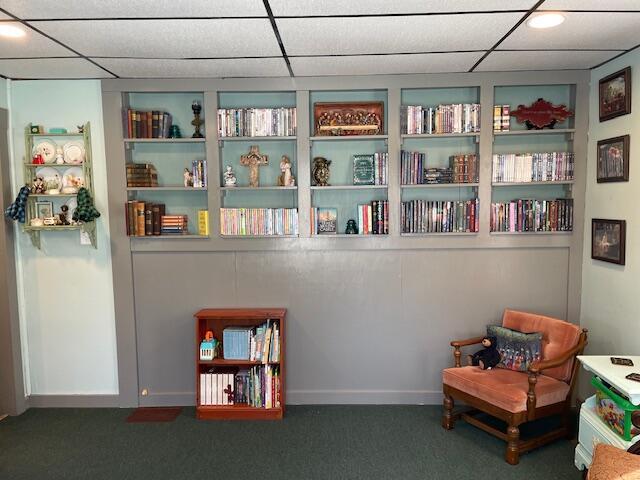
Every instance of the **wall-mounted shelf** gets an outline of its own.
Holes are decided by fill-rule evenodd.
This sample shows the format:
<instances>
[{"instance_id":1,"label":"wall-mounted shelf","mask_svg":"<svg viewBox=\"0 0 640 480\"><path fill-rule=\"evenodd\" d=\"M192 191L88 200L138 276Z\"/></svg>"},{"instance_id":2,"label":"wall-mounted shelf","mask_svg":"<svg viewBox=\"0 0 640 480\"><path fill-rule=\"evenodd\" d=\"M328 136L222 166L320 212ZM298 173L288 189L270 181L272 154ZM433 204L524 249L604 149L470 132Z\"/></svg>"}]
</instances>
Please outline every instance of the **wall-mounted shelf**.
<instances>
[{"instance_id":1,"label":"wall-mounted shelf","mask_svg":"<svg viewBox=\"0 0 640 480\"><path fill-rule=\"evenodd\" d=\"M241 186L235 187L220 187L220 190L225 191L261 191L276 190L280 191L285 190L296 190L299 188L296 186L262 186L257 187Z\"/></svg>"},{"instance_id":2,"label":"wall-mounted shelf","mask_svg":"<svg viewBox=\"0 0 640 480\"><path fill-rule=\"evenodd\" d=\"M401 185L401 188L406 189L419 189L442 188L478 188L480 183L444 183L442 184L421 184Z\"/></svg>"},{"instance_id":3,"label":"wall-mounted shelf","mask_svg":"<svg viewBox=\"0 0 640 480\"><path fill-rule=\"evenodd\" d=\"M513 232L490 232L490 235L499 235L497 236L504 235L571 235L574 231L535 231Z\"/></svg>"},{"instance_id":4,"label":"wall-mounted shelf","mask_svg":"<svg viewBox=\"0 0 640 480\"><path fill-rule=\"evenodd\" d=\"M238 136L236 137L219 137L217 141L222 142L231 141L236 142L250 142L273 141L293 141L297 139L297 136Z\"/></svg>"},{"instance_id":5,"label":"wall-mounted shelf","mask_svg":"<svg viewBox=\"0 0 640 480\"><path fill-rule=\"evenodd\" d=\"M309 137L310 142L331 141L360 141L383 140L387 140L389 135L345 135L343 136L313 136Z\"/></svg>"},{"instance_id":6,"label":"wall-mounted shelf","mask_svg":"<svg viewBox=\"0 0 640 480\"><path fill-rule=\"evenodd\" d=\"M570 128L568 129L552 129L530 130L520 130L498 131L494 131L493 134L495 136L502 136L525 135L553 135L566 134L573 135L576 129Z\"/></svg>"},{"instance_id":7,"label":"wall-mounted shelf","mask_svg":"<svg viewBox=\"0 0 640 480\"><path fill-rule=\"evenodd\" d=\"M207 139L203 138L196 138L186 137L184 138L125 138L123 143L205 143Z\"/></svg>"},{"instance_id":8,"label":"wall-mounted shelf","mask_svg":"<svg viewBox=\"0 0 640 480\"><path fill-rule=\"evenodd\" d=\"M158 240L177 239L181 240L186 239L207 239L211 237L208 235L186 234L168 234L157 235L134 236L130 236L129 239L144 240Z\"/></svg>"},{"instance_id":9,"label":"wall-mounted shelf","mask_svg":"<svg viewBox=\"0 0 640 480\"><path fill-rule=\"evenodd\" d=\"M403 237L414 237L447 236L477 236L479 232L433 232L429 233L401 233L400 236Z\"/></svg>"},{"instance_id":10,"label":"wall-mounted shelf","mask_svg":"<svg viewBox=\"0 0 640 480\"><path fill-rule=\"evenodd\" d=\"M195 187L173 186L159 186L157 187L126 187L127 191L189 191L187 192L194 191L206 191L209 189L206 187Z\"/></svg>"},{"instance_id":11,"label":"wall-mounted shelf","mask_svg":"<svg viewBox=\"0 0 640 480\"><path fill-rule=\"evenodd\" d=\"M543 181L521 182L500 182L492 183L492 186L497 187L529 186L542 185L571 185L576 182L573 180L569 180L565 181Z\"/></svg>"},{"instance_id":12,"label":"wall-mounted shelf","mask_svg":"<svg viewBox=\"0 0 640 480\"><path fill-rule=\"evenodd\" d=\"M479 137L481 132L466 132L464 133L452 133L430 134L402 134L401 137L403 139L409 139L440 138L466 137Z\"/></svg>"},{"instance_id":13,"label":"wall-mounted shelf","mask_svg":"<svg viewBox=\"0 0 640 480\"><path fill-rule=\"evenodd\" d=\"M388 185L331 185L327 186L311 186L310 189L313 190L327 190L325 191L334 190L364 190L381 189L385 190L388 189Z\"/></svg>"}]
</instances>

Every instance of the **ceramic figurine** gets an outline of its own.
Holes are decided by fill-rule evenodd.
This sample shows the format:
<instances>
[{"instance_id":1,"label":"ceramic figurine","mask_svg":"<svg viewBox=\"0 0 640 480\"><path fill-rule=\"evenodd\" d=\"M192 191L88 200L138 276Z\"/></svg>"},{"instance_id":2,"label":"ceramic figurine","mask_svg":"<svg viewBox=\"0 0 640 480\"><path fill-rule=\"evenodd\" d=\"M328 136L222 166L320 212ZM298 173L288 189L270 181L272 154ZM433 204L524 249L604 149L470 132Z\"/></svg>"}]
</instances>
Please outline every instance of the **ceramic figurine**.
<instances>
[{"instance_id":1,"label":"ceramic figurine","mask_svg":"<svg viewBox=\"0 0 640 480\"><path fill-rule=\"evenodd\" d=\"M184 179L184 187L193 187L193 173L187 168L185 168L184 171L183 175Z\"/></svg>"},{"instance_id":2,"label":"ceramic figurine","mask_svg":"<svg viewBox=\"0 0 640 480\"><path fill-rule=\"evenodd\" d=\"M48 195L59 195L60 193L60 184L61 186L60 178L58 174L57 173L53 179L45 181L45 193Z\"/></svg>"},{"instance_id":3,"label":"ceramic figurine","mask_svg":"<svg viewBox=\"0 0 640 480\"><path fill-rule=\"evenodd\" d=\"M204 137L200 130L200 128L203 122L200 117L200 115L202 108L199 101L194 100L192 104L192 110L194 114L194 120L190 123L195 127L195 131L191 138L202 138Z\"/></svg>"},{"instance_id":4,"label":"ceramic figurine","mask_svg":"<svg viewBox=\"0 0 640 480\"><path fill-rule=\"evenodd\" d=\"M30 221L30 225L34 227L39 227L43 226L44 223L42 218L32 218Z\"/></svg>"},{"instance_id":5,"label":"ceramic figurine","mask_svg":"<svg viewBox=\"0 0 640 480\"><path fill-rule=\"evenodd\" d=\"M42 155L40 154L35 154L32 159L32 163L34 164L38 164L40 165L45 163L45 162Z\"/></svg>"},{"instance_id":6,"label":"ceramic figurine","mask_svg":"<svg viewBox=\"0 0 640 480\"><path fill-rule=\"evenodd\" d=\"M69 208L68 205L63 205L59 208L61 208L61 212L58 216L61 225L70 225L70 223L68 219L67 218Z\"/></svg>"},{"instance_id":7,"label":"ceramic figurine","mask_svg":"<svg viewBox=\"0 0 640 480\"><path fill-rule=\"evenodd\" d=\"M84 132L84 127L83 125L79 125L78 127L77 125L77 129L79 134L83 134Z\"/></svg>"},{"instance_id":8,"label":"ceramic figurine","mask_svg":"<svg viewBox=\"0 0 640 480\"><path fill-rule=\"evenodd\" d=\"M38 177L34 179L34 180L31 187L31 193L38 194L44 194L46 189L44 181L42 177Z\"/></svg>"},{"instance_id":9,"label":"ceramic figurine","mask_svg":"<svg viewBox=\"0 0 640 480\"><path fill-rule=\"evenodd\" d=\"M355 220L350 218L347 222L346 227L345 234L358 234L358 227Z\"/></svg>"},{"instance_id":10,"label":"ceramic figurine","mask_svg":"<svg viewBox=\"0 0 640 480\"><path fill-rule=\"evenodd\" d=\"M259 152L259 146L253 144L250 148L250 153L241 156L240 161L240 165L249 167L249 185L255 188L259 187L259 166L268 165L268 156L264 155Z\"/></svg>"},{"instance_id":11,"label":"ceramic figurine","mask_svg":"<svg viewBox=\"0 0 640 480\"><path fill-rule=\"evenodd\" d=\"M330 168L331 161L323 157L317 157L313 159L313 170L312 174L315 186L329 186L328 182L330 175Z\"/></svg>"},{"instance_id":12,"label":"ceramic figurine","mask_svg":"<svg viewBox=\"0 0 640 480\"><path fill-rule=\"evenodd\" d=\"M223 173L224 179L224 186L227 187L235 187L237 184L237 179L230 165L227 165L224 174Z\"/></svg>"},{"instance_id":13,"label":"ceramic figurine","mask_svg":"<svg viewBox=\"0 0 640 480\"><path fill-rule=\"evenodd\" d=\"M280 168L282 172L278 179L278 186L295 186L295 177L292 175L291 170L292 167L290 159L285 155L283 155L280 164Z\"/></svg>"},{"instance_id":14,"label":"ceramic figurine","mask_svg":"<svg viewBox=\"0 0 640 480\"><path fill-rule=\"evenodd\" d=\"M63 148L59 146L56 148L55 163L60 165L65 163L64 156Z\"/></svg>"}]
</instances>

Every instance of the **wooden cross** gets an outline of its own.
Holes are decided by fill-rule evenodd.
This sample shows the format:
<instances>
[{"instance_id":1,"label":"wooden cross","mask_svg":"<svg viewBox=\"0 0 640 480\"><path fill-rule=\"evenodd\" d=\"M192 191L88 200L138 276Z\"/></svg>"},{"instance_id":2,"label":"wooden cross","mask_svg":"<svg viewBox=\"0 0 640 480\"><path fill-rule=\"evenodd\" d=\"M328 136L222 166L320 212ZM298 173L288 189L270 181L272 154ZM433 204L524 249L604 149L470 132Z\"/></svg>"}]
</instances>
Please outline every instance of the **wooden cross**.
<instances>
[{"instance_id":1,"label":"wooden cross","mask_svg":"<svg viewBox=\"0 0 640 480\"><path fill-rule=\"evenodd\" d=\"M263 165L268 165L268 156L260 154L258 145L252 145L249 153L241 156L240 165L249 167L249 185L254 188L259 186L259 167Z\"/></svg>"}]
</instances>

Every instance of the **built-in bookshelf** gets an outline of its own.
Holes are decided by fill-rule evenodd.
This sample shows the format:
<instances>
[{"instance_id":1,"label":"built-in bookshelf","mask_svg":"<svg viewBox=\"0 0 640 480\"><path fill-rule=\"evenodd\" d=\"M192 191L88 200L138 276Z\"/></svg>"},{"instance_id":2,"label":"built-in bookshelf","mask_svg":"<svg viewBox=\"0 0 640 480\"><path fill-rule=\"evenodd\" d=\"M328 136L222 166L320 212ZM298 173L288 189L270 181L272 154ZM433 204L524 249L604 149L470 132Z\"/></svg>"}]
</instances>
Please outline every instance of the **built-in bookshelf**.
<instances>
[{"instance_id":1,"label":"built-in bookshelf","mask_svg":"<svg viewBox=\"0 0 640 480\"><path fill-rule=\"evenodd\" d=\"M285 325L286 309L203 309L195 314L196 324L196 413L197 419L239 420L282 419L285 411L286 399L286 373L285 369L286 347ZM203 344L207 338L212 342Z\"/></svg>"},{"instance_id":2,"label":"built-in bookshelf","mask_svg":"<svg viewBox=\"0 0 640 480\"><path fill-rule=\"evenodd\" d=\"M220 220L219 233L223 238L292 237L298 236L299 228L297 209L298 199L297 123L296 93L286 92L218 92L217 128L220 169L219 187L220 199ZM251 167L242 163L242 158L252 152L260 158L258 169L258 185L251 185ZM293 181L286 185L280 185L280 178L288 160ZM228 182L229 172L236 182Z\"/></svg>"},{"instance_id":3,"label":"built-in bookshelf","mask_svg":"<svg viewBox=\"0 0 640 480\"><path fill-rule=\"evenodd\" d=\"M134 240L154 238L164 240L172 238L191 239L209 238L208 206L209 170L206 153L206 140L204 136L194 138L195 128L191 123L194 118L193 106L195 101L201 108L200 117L203 123L207 121L207 113L204 108L204 92L125 92L123 96L123 137L124 141L126 186L125 215L126 233ZM135 213L137 218L130 217Z\"/></svg>"},{"instance_id":4,"label":"built-in bookshelf","mask_svg":"<svg viewBox=\"0 0 640 480\"><path fill-rule=\"evenodd\" d=\"M517 122L513 116L496 119L498 107L512 111L520 105L530 105L540 98L557 105L565 105L570 111L575 111L575 85L556 85L514 86L494 87L494 101L495 105L493 143L490 219L490 230L492 234L568 234L573 230L573 187L575 180L576 162L584 161L574 156L575 118L572 116L549 129L527 129L526 125Z\"/></svg>"}]
</instances>

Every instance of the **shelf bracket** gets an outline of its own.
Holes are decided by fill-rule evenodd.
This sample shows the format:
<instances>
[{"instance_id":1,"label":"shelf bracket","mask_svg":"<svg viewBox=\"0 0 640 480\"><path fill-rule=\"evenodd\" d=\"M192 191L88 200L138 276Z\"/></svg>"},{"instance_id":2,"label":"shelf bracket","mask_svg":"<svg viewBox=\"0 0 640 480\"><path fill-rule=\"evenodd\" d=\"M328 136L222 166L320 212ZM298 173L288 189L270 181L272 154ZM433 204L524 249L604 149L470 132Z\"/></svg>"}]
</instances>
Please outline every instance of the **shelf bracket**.
<instances>
[{"instance_id":1,"label":"shelf bracket","mask_svg":"<svg viewBox=\"0 0 640 480\"><path fill-rule=\"evenodd\" d=\"M224 146L224 140L219 138L218 141L218 147L221 148Z\"/></svg>"},{"instance_id":2,"label":"shelf bracket","mask_svg":"<svg viewBox=\"0 0 640 480\"><path fill-rule=\"evenodd\" d=\"M95 220L88 223L83 223L81 226L81 230L88 235L92 246L97 250L97 233L96 224Z\"/></svg>"},{"instance_id":3,"label":"shelf bracket","mask_svg":"<svg viewBox=\"0 0 640 480\"><path fill-rule=\"evenodd\" d=\"M34 230L29 230L27 232L31 239L31 241L34 247L36 247L39 251L41 248L41 242L40 231Z\"/></svg>"}]
</instances>

